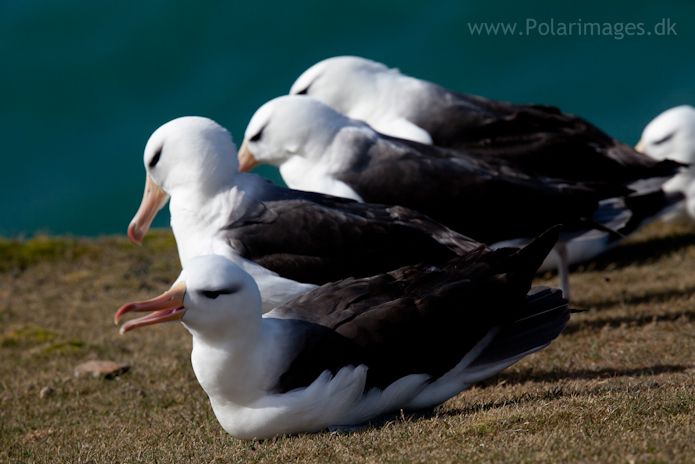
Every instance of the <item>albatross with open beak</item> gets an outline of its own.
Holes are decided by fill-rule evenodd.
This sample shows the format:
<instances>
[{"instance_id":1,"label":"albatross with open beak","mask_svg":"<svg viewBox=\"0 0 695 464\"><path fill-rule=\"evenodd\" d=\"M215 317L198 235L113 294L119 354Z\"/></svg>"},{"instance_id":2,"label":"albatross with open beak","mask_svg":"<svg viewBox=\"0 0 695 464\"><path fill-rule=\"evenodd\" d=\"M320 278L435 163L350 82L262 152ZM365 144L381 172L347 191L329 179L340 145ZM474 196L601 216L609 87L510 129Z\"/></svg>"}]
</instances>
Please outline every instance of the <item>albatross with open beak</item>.
<instances>
[{"instance_id":1,"label":"albatross with open beak","mask_svg":"<svg viewBox=\"0 0 695 464\"><path fill-rule=\"evenodd\" d=\"M472 385L499 372L529 354L544 348L559 335L569 320L569 308L559 289L531 286L532 276L557 239L557 230L546 233L522 250L504 249L492 251L481 247L440 267L423 265L409 266L372 277L348 279L324 285L262 316L260 294L252 277L226 258L214 255L191 259L170 291L152 300L124 305L115 314L116 323L128 312L157 311L152 315L125 323L120 333L159 322L180 320L193 336L192 366L199 382L208 395L213 411L224 430L240 439L269 438L277 435L319 431L331 426L344 427L355 426L400 410L413 411L438 405Z\"/></svg>"}]
</instances>

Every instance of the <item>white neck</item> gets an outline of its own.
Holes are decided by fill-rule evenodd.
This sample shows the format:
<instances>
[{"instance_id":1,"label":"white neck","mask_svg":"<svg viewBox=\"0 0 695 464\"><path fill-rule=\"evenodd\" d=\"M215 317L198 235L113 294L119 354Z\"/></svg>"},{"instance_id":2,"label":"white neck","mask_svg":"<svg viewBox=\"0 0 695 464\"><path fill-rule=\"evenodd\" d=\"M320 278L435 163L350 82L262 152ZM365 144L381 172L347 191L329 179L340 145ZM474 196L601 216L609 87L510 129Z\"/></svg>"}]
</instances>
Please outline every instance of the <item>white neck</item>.
<instances>
[{"instance_id":1,"label":"white neck","mask_svg":"<svg viewBox=\"0 0 695 464\"><path fill-rule=\"evenodd\" d=\"M212 194L204 194L197 189L187 189L183 191L177 191L172 195L170 200L171 226L177 242L182 268L192 257L213 253L212 245L215 237L228 218L229 214L241 201L245 193L235 185L229 185L218 190Z\"/></svg>"},{"instance_id":2,"label":"white neck","mask_svg":"<svg viewBox=\"0 0 695 464\"><path fill-rule=\"evenodd\" d=\"M253 277L259 286L263 303L263 313L267 312L281 304L316 287L315 285L300 283L281 277L274 272L240 256L225 237L223 227L227 225L231 213L239 206L246 195L253 196L253 188L264 188L257 183L262 182L257 176L238 174L233 185L229 185L211 197L194 192L175 192L170 201L171 225L176 240L182 267L186 266L189 260L197 256L212 254L222 255L230 259Z\"/></svg>"},{"instance_id":3,"label":"white neck","mask_svg":"<svg viewBox=\"0 0 695 464\"><path fill-rule=\"evenodd\" d=\"M330 165L324 160L315 161L309 160L300 156L294 156L280 167L280 172L283 179L289 187L293 189L326 194L355 200L360 202L364 202L361 196L353 189L343 182L333 177L333 171Z\"/></svg>"}]
</instances>

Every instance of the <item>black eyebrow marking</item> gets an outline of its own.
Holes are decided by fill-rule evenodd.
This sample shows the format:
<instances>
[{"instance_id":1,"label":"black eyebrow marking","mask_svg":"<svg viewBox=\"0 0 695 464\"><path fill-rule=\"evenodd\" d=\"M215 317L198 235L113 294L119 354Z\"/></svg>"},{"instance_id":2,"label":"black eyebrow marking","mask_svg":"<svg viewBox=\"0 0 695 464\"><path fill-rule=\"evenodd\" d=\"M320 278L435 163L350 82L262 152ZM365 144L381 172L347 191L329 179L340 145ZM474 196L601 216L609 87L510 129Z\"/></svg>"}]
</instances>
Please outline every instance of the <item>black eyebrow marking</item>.
<instances>
[{"instance_id":1,"label":"black eyebrow marking","mask_svg":"<svg viewBox=\"0 0 695 464\"><path fill-rule=\"evenodd\" d=\"M215 299L221 295L224 295L236 293L240 288L235 286L227 289L215 290L202 290L199 292L206 297L211 299Z\"/></svg>"},{"instance_id":2,"label":"black eyebrow marking","mask_svg":"<svg viewBox=\"0 0 695 464\"><path fill-rule=\"evenodd\" d=\"M267 125L266 123L254 136L252 136L249 140L252 142L257 141L261 138L263 131Z\"/></svg>"},{"instance_id":3,"label":"black eyebrow marking","mask_svg":"<svg viewBox=\"0 0 695 464\"><path fill-rule=\"evenodd\" d=\"M305 95L307 94L310 87L311 87L311 82L307 87L302 90L298 92L296 92L296 95Z\"/></svg>"},{"instance_id":4,"label":"black eyebrow marking","mask_svg":"<svg viewBox=\"0 0 695 464\"><path fill-rule=\"evenodd\" d=\"M159 162L161 156L162 148L160 147L157 151L155 155L149 164L149 167L152 168Z\"/></svg>"},{"instance_id":5,"label":"black eyebrow marking","mask_svg":"<svg viewBox=\"0 0 695 464\"><path fill-rule=\"evenodd\" d=\"M675 131L660 139L652 143L655 145L658 145L664 143L669 140L675 135Z\"/></svg>"}]
</instances>

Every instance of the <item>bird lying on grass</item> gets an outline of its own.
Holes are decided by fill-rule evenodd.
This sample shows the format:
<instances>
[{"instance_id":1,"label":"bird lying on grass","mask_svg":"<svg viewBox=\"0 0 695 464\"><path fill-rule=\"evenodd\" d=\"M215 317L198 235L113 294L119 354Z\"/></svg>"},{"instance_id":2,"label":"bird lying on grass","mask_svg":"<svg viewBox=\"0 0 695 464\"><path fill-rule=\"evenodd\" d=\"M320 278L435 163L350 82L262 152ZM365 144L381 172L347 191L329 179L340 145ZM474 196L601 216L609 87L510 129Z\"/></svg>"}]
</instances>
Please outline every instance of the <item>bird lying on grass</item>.
<instances>
[{"instance_id":1,"label":"bird lying on grass","mask_svg":"<svg viewBox=\"0 0 695 464\"><path fill-rule=\"evenodd\" d=\"M151 324L180 320L193 336L192 365L199 383L208 395L216 417L226 431L239 439L254 439L359 425L400 410L413 411L438 405L470 386L503 370L524 357L547 346L566 327L570 311L559 289L530 286L533 275L558 238L557 227L520 250L508 248L491 251L482 246L439 267L415 265L367 278L350 278L321 286L263 315L261 311L261 297L252 277L226 258L214 255L191 258L172 288L156 299L123 305L115 315L116 324L128 312L151 311L157 312L123 324L120 333Z\"/></svg>"},{"instance_id":2,"label":"bird lying on grass","mask_svg":"<svg viewBox=\"0 0 695 464\"><path fill-rule=\"evenodd\" d=\"M320 101L351 118L364 121L382 134L453 149L486 157L502 158L545 176L578 181L605 181L629 184L640 179L673 175L678 163L660 157L656 160L637 152L631 147L611 137L584 119L547 105L518 104L459 93L427 81L408 76L375 61L355 56L338 56L321 61L304 72L291 87L290 94L303 94Z\"/></svg>"},{"instance_id":3,"label":"bird lying on grass","mask_svg":"<svg viewBox=\"0 0 695 464\"><path fill-rule=\"evenodd\" d=\"M244 171L258 162L277 165L288 187L350 198L360 201L404 206L427 215L456 231L494 247L501 241L506 245L522 245L556 223L564 225L557 251L561 259L558 267L565 296L569 297L568 265L571 257L564 251L592 242L588 258L615 245L622 238L671 202L660 188L665 178L659 176L626 186L621 182L585 182L547 177L521 168L506 160L470 154L379 134L364 122L352 119L307 95L277 97L259 108L248 124L243 143L239 151L240 169Z\"/></svg>"}]
</instances>

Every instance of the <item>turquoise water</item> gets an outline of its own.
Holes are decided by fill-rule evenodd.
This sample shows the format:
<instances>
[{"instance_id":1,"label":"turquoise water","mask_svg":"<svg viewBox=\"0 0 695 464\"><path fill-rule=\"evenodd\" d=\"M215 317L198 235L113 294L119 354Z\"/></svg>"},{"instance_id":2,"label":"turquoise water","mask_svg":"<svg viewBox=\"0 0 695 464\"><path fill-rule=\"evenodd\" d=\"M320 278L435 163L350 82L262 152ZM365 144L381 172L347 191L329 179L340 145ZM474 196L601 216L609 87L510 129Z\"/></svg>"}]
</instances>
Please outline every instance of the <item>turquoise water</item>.
<instances>
[{"instance_id":1,"label":"turquoise water","mask_svg":"<svg viewBox=\"0 0 695 464\"><path fill-rule=\"evenodd\" d=\"M457 90L510 101L552 104L589 119L620 140L635 144L645 124L660 112L678 104L695 104L695 65L693 61L695 6L692 2L570 2L408 1L298 2L262 1L249 5L219 1L92 2L32 0L0 4L0 235L15 236L37 231L89 235L124 232L140 201L145 178L141 155L149 135L160 125L180 115L209 116L228 128L238 142L252 113L266 101L287 92L298 74L317 61L335 55L351 54L368 57ZM513 34L471 33L472 24L516 24ZM582 35L568 24L598 22L609 35ZM675 35L654 27L667 19ZM169 218L163 210L154 225L165 226ZM573 34L560 36L560 23ZM262 172L272 177L278 173L268 169Z\"/></svg>"}]
</instances>

